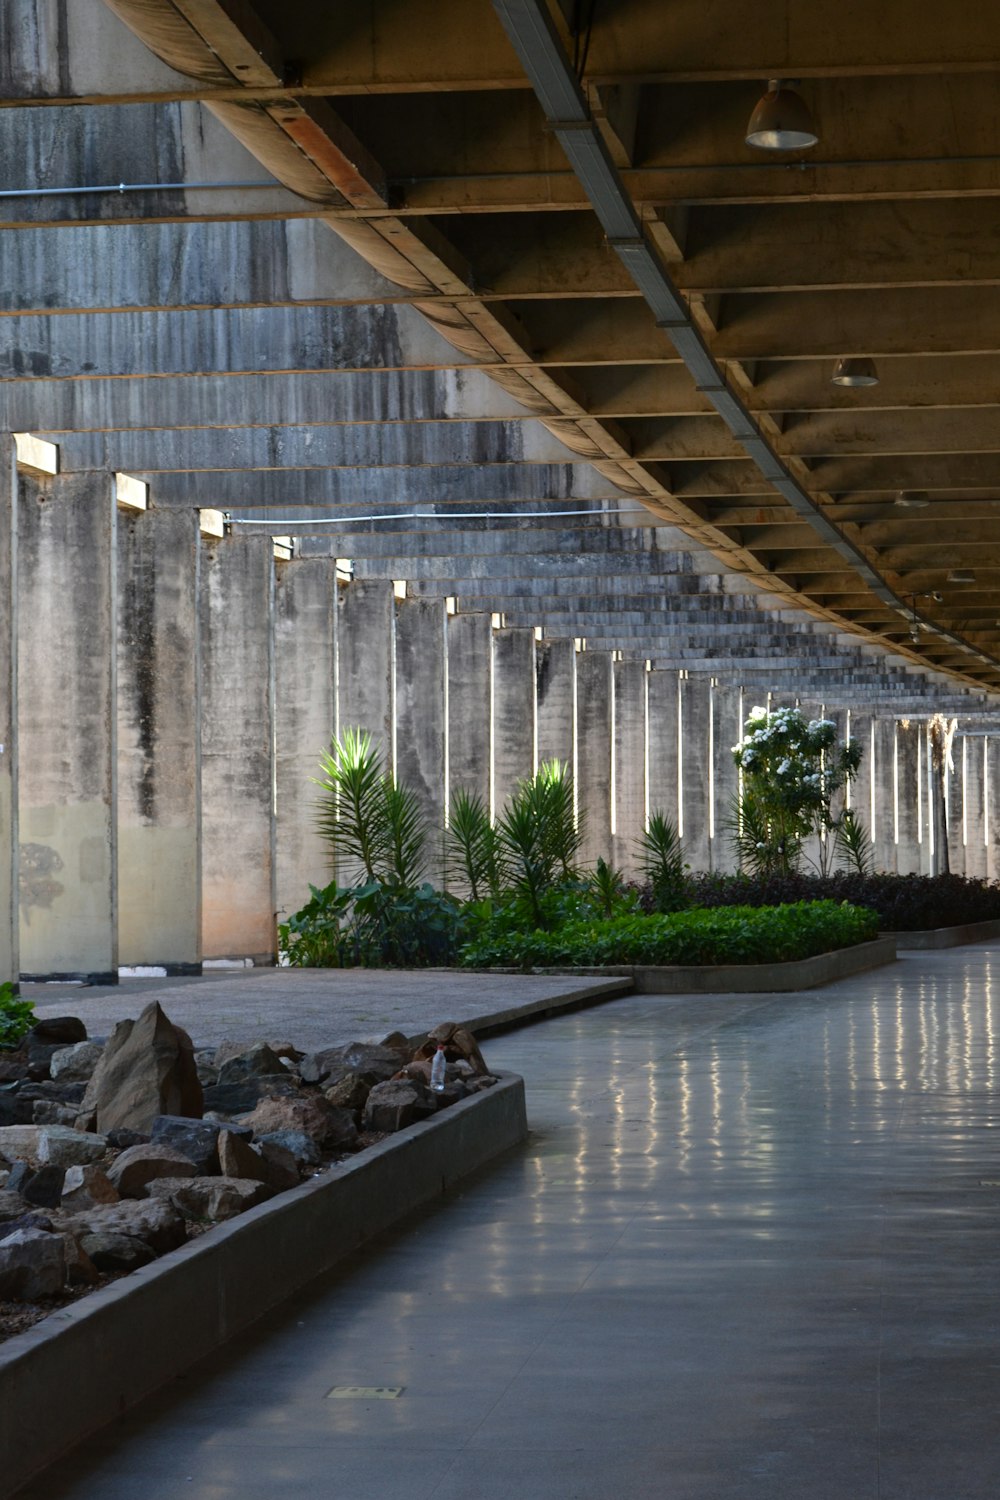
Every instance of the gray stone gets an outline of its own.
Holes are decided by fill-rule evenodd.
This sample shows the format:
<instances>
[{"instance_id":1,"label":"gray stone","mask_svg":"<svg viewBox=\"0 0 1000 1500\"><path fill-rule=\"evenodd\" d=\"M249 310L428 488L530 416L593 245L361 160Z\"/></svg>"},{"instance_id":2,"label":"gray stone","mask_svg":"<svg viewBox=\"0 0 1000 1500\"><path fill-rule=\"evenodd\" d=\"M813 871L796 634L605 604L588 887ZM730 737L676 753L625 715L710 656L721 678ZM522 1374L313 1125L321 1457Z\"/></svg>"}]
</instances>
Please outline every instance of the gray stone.
<instances>
[{"instance_id":1,"label":"gray stone","mask_svg":"<svg viewBox=\"0 0 1000 1500\"><path fill-rule=\"evenodd\" d=\"M197 1177L172 1185L164 1181L151 1185L159 1199L169 1198L170 1205L187 1219L197 1222L213 1222L231 1218L260 1203L267 1201L274 1193L274 1189L260 1181L216 1176L212 1177Z\"/></svg>"},{"instance_id":2,"label":"gray stone","mask_svg":"<svg viewBox=\"0 0 1000 1500\"><path fill-rule=\"evenodd\" d=\"M78 1243L78 1248L99 1273L130 1272L156 1260L156 1253L142 1240L124 1233L112 1231L98 1231L82 1235Z\"/></svg>"},{"instance_id":3,"label":"gray stone","mask_svg":"<svg viewBox=\"0 0 1000 1500\"><path fill-rule=\"evenodd\" d=\"M101 1158L106 1152L108 1145L106 1138L98 1134L81 1132L64 1126L52 1125L40 1127L37 1155L41 1163L64 1167L89 1164Z\"/></svg>"},{"instance_id":4,"label":"gray stone","mask_svg":"<svg viewBox=\"0 0 1000 1500\"><path fill-rule=\"evenodd\" d=\"M96 1165L70 1166L66 1172L62 1195L61 1206L72 1213L101 1204L119 1202L120 1194L103 1169Z\"/></svg>"},{"instance_id":5,"label":"gray stone","mask_svg":"<svg viewBox=\"0 0 1000 1500\"><path fill-rule=\"evenodd\" d=\"M79 1116L79 1106L61 1104L53 1099L34 1099L32 1106L32 1122L40 1125L57 1124L73 1128Z\"/></svg>"},{"instance_id":6,"label":"gray stone","mask_svg":"<svg viewBox=\"0 0 1000 1500\"><path fill-rule=\"evenodd\" d=\"M351 1110L358 1117L363 1110L372 1086L356 1073L346 1073L335 1083L324 1089L324 1096L334 1107Z\"/></svg>"},{"instance_id":7,"label":"gray stone","mask_svg":"<svg viewBox=\"0 0 1000 1500\"><path fill-rule=\"evenodd\" d=\"M215 1121L195 1120L178 1116L160 1115L152 1122L151 1137L153 1143L168 1146L180 1152L191 1160L199 1175L210 1175L219 1171L218 1142L220 1127Z\"/></svg>"},{"instance_id":8,"label":"gray stone","mask_svg":"<svg viewBox=\"0 0 1000 1500\"><path fill-rule=\"evenodd\" d=\"M27 1163L18 1163L11 1174L10 1185L28 1203L40 1208L59 1208L66 1170L60 1166L46 1165L33 1170Z\"/></svg>"},{"instance_id":9,"label":"gray stone","mask_svg":"<svg viewBox=\"0 0 1000 1500\"><path fill-rule=\"evenodd\" d=\"M264 1140L256 1143L255 1149L259 1150L261 1156L268 1169L268 1183L278 1192L285 1191L298 1185L300 1178L299 1163L295 1154L283 1144L274 1140ZM318 1165L319 1151L307 1137L302 1136L301 1140L307 1144L309 1150L315 1153Z\"/></svg>"},{"instance_id":10,"label":"gray stone","mask_svg":"<svg viewBox=\"0 0 1000 1500\"><path fill-rule=\"evenodd\" d=\"M265 1162L246 1141L230 1132L224 1130L219 1135L218 1148L221 1173L223 1177L254 1180L264 1182L269 1181L269 1174Z\"/></svg>"},{"instance_id":11,"label":"gray stone","mask_svg":"<svg viewBox=\"0 0 1000 1500\"><path fill-rule=\"evenodd\" d=\"M349 1149L356 1141L357 1129L352 1114L329 1104L321 1095L300 1097L273 1097L261 1101L253 1112L245 1116L240 1123L252 1126L256 1135L271 1135L279 1131L290 1130L305 1132L320 1148L337 1149Z\"/></svg>"},{"instance_id":12,"label":"gray stone","mask_svg":"<svg viewBox=\"0 0 1000 1500\"><path fill-rule=\"evenodd\" d=\"M104 1048L104 1044L94 1041L88 1040L79 1042L55 1052L50 1060L50 1074L53 1081L66 1082L88 1082L100 1061Z\"/></svg>"},{"instance_id":13,"label":"gray stone","mask_svg":"<svg viewBox=\"0 0 1000 1500\"><path fill-rule=\"evenodd\" d=\"M87 1040L87 1031L84 1023L79 1017L67 1016L45 1018L38 1020L28 1033L26 1039L29 1043L33 1041L43 1044L53 1044L64 1047Z\"/></svg>"},{"instance_id":14,"label":"gray stone","mask_svg":"<svg viewBox=\"0 0 1000 1500\"><path fill-rule=\"evenodd\" d=\"M322 1155L319 1147L312 1137L301 1131L288 1129L272 1132L258 1136L256 1141L266 1156L273 1150L279 1150L286 1155L295 1163L302 1166L319 1166L322 1160Z\"/></svg>"},{"instance_id":15,"label":"gray stone","mask_svg":"<svg viewBox=\"0 0 1000 1500\"><path fill-rule=\"evenodd\" d=\"M204 1088L215 1085L218 1081L218 1069L214 1063L215 1049L210 1048L196 1049L195 1056L196 1067L199 1080Z\"/></svg>"},{"instance_id":16,"label":"gray stone","mask_svg":"<svg viewBox=\"0 0 1000 1500\"><path fill-rule=\"evenodd\" d=\"M292 1096L297 1092L294 1082L284 1069L280 1075L255 1075L236 1083L208 1087L204 1092L204 1108L216 1113L238 1115L252 1111L261 1099L283 1095Z\"/></svg>"},{"instance_id":17,"label":"gray stone","mask_svg":"<svg viewBox=\"0 0 1000 1500\"><path fill-rule=\"evenodd\" d=\"M128 1200L84 1210L66 1218L63 1227L79 1241L88 1234L123 1234L142 1241L158 1254L164 1254L186 1242L186 1231L182 1217L170 1203L151 1199Z\"/></svg>"},{"instance_id":18,"label":"gray stone","mask_svg":"<svg viewBox=\"0 0 1000 1500\"><path fill-rule=\"evenodd\" d=\"M93 1112L95 1128L101 1132L124 1127L147 1132L156 1116L166 1114L201 1117L203 1106L202 1088L197 1076L192 1043L186 1032L173 1025L155 1001L146 1007L136 1021L120 1021L109 1040L83 1099L83 1112Z\"/></svg>"},{"instance_id":19,"label":"gray stone","mask_svg":"<svg viewBox=\"0 0 1000 1500\"><path fill-rule=\"evenodd\" d=\"M417 1080L397 1080L379 1084L372 1088L364 1111L363 1124L366 1130L383 1133L398 1131L433 1112L436 1106L428 1092Z\"/></svg>"},{"instance_id":20,"label":"gray stone","mask_svg":"<svg viewBox=\"0 0 1000 1500\"><path fill-rule=\"evenodd\" d=\"M301 1078L308 1083L321 1083L328 1079L334 1082L348 1073L357 1075L370 1085L390 1079L401 1068L400 1054L393 1048L373 1043L355 1042L346 1046L323 1049L304 1058L300 1066Z\"/></svg>"},{"instance_id":21,"label":"gray stone","mask_svg":"<svg viewBox=\"0 0 1000 1500\"><path fill-rule=\"evenodd\" d=\"M26 1212L30 1211L30 1206L20 1194L8 1186L0 1191L0 1225L18 1218Z\"/></svg>"},{"instance_id":22,"label":"gray stone","mask_svg":"<svg viewBox=\"0 0 1000 1500\"><path fill-rule=\"evenodd\" d=\"M32 1228L18 1229L0 1243L0 1298L31 1301L55 1295L62 1291L66 1280L66 1257L62 1239L59 1235Z\"/></svg>"},{"instance_id":23,"label":"gray stone","mask_svg":"<svg viewBox=\"0 0 1000 1500\"><path fill-rule=\"evenodd\" d=\"M147 1183L162 1177L187 1177L196 1175L195 1165L186 1155L166 1145L152 1143L130 1147L115 1160L108 1170L108 1178L123 1198L137 1199L142 1197Z\"/></svg>"},{"instance_id":24,"label":"gray stone","mask_svg":"<svg viewBox=\"0 0 1000 1500\"><path fill-rule=\"evenodd\" d=\"M28 1229L36 1229L51 1233L54 1227L51 1217L38 1210L23 1213L17 1218L0 1225L0 1242L18 1231Z\"/></svg>"},{"instance_id":25,"label":"gray stone","mask_svg":"<svg viewBox=\"0 0 1000 1500\"><path fill-rule=\"evenodd\" d=\"M219 1068L218 1081L219 1086L241 1084L251 1078L279 1077L287 1071L280 1059L266 1043L258 1043L220 1063L218 1052L216 1056L216 1064Z\"/></svg>"}]
</instances>

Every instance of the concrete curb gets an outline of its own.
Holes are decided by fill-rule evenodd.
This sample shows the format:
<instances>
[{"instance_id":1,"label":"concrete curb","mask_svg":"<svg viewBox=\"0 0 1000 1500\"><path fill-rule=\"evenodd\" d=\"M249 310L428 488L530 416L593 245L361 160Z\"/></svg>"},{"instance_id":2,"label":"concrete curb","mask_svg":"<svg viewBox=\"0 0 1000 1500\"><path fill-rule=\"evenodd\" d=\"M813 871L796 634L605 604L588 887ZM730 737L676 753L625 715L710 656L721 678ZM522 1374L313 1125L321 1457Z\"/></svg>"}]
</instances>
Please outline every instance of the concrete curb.
<instances>
[{"instance_id":1,"label":"concrete curb","mask_svg":"<svg viewBox=\"0 0 1000 1500\"><path fill-rule=\"evenodd\" d=\"M563 971L573 974L603 974L630 976L636 994L782 993L819 987L845 977L893 962L897 958L895 937L890 935L862 944L814 956L804 960L766 965L695 966L627 966Z\"/></svg>"},{"instance_id":2,"label":"concrete curb","mask_svg":"<svg viewBox=\"0 0 1000 1500\"><path fill-rule=\"evenodd\" d=\"M1000 938L1000 920L995 920L921 931L900 931L884 935L894 938L899 951L937 950L973 944Z\"/></svg>"},{"instance_id":3,"label":"concrete curb","mask_svg":"<svg viewBox=\"0 0 1000 1500\"><path fill-rule=\"evenodd\" d=\"M506 1010L492 1011L461 1024L477 1038L487 1037L529 1021L540 1021L567 1011L583 1008L626 996L633 990L629 970L576 970L571 972L579 976L592 973L599 976L609 976L605 984L566 991L558 996L513 1006ZM471 973L475 971L457 971Z\"/></svg>"},{"instance_id":4,"label":"concrete curb","mask_svg":"<svg viewBox=\"0 0 1000 1500\"><path fill-rule=\"evenodd\" d=\"M62 1454L183 1371L374 1236L527 1137L524 1082L514 1075L501 1075L498 1085L383 1141L357 1157L223 1225L178 1250L54 1314L0 1347L0 1497L4 1500Z\"/></svg>"}]
</instances>

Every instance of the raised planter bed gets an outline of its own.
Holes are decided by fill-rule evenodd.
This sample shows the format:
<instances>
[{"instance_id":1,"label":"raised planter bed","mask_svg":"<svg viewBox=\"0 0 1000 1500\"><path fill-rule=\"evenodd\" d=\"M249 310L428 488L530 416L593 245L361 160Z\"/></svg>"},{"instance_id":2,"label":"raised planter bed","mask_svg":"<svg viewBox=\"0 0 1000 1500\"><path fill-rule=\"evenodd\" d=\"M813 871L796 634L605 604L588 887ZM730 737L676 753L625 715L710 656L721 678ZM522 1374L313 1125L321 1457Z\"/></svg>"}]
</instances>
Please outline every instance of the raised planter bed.
<instances>
[{"instance_id":1,"label":"raised planter bed","mask_svg":"<svg viewBox=\"0 0 1000 1500\"><path fill-rule=\"evenodd\" d=\"M222 1225L178 1250L50 1316L0 1347L0 1500L4 1500L55 1459L203 1357L374 1236L522 1140L528 1132L522 1079L500 1074L498 1084L406 1129L317 1177Z\"/></svg>"},{"instance_id":2,"label":"raised planter bed","mask_svg":"<svg viewBox=\"0 0 1000 1500\"><path fill-rule=\"evenodd\" d=\"M900 951L944 949L989 941L1000 938L1000 919L985 921L955 926L918 931L899 931L883 935L893 938Z\"/></svg>"},{"instance_id":3,"label":"raised planter bed","mask_svg":"<svg viewBox=\"0 0 1000 1500\"><path fill-rule=\"evenodd\" d=\"M557 971L585 975L618 975L631 978L636 994L781 993L820 987L845 977L893 962L897 957L895 936L889 934L870 942L792 962L754 965L700 966L620 966Z\"/></svg>"}]
</instances>

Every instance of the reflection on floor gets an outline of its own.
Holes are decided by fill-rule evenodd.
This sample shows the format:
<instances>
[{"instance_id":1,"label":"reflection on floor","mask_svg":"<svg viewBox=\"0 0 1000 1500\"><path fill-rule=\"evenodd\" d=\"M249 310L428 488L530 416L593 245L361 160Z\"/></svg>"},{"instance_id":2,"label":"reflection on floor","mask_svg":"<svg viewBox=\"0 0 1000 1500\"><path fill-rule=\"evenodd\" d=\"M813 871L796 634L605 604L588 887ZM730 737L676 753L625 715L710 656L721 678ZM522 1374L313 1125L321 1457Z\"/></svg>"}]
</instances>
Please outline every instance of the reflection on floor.
<instances>
[{"instance_id":1,"label":"reflection on floor","mask_svg":"<svg viewBox=\"0 0 1000 1500\"><path fill-rule=\"evenodd\" d=\"M33 1500L272 1500L304 1494L372 1500L646 1500L862 1500L970 1500L995 1494L1000 1458L1000 1103L1000 952L981 947L909 957L884 970L802 996L620 1001L487 1042L488 1060L526 1075L534 1134L528 1146L376 1247L22 1492ZM393 1400L365 1393L329 1399L338 1387L404 1388Z\"/></svg>"}]
</instances>

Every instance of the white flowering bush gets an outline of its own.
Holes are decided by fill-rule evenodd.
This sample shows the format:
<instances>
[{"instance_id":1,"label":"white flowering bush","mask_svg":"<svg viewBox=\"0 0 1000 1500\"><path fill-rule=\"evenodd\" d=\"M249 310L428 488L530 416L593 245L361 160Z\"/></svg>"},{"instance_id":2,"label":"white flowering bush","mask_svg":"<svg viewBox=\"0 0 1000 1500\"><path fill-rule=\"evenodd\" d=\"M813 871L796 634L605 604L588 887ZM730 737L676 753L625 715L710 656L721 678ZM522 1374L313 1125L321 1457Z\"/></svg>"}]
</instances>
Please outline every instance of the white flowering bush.
<instances>
[{"instance_id":1,"label":"white flowering bush","mask_svg":"<svg viewBox=\"0 0 1000 1500\"><path fill-rule=\"evenodd\" d=\"M743 737L731 752L742 773L742 792L729 824L741 865L756 874L793 872L801 862L803 842L812 832L835 831L837 824L830 811L833 795L856 776L862 758L858 742L838 743L835 723L825 719L807 720L799 709L753 707L745 723Z\"/></svg>"}]
</instances>

